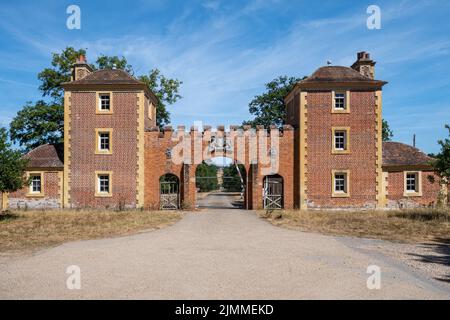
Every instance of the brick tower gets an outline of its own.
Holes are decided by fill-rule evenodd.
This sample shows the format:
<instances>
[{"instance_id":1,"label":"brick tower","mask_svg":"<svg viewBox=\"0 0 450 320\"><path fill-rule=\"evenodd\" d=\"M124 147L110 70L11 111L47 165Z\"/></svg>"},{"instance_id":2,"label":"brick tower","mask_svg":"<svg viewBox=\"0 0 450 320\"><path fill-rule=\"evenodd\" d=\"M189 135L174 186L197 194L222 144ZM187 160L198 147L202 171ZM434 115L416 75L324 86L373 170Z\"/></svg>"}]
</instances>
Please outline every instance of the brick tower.
<instances>
[{"instance_id":1,"label":"brick tower","mask_svg":"<svg viewBox=\"0 0 450 320\"><path fill-rule=\"evenodd\" d=\"M287 123L296 127L295 144L295 178L296 206L302 208L350 207L379 207L384 205L385 199L382 168L382 87L387 83L373 79L375 63L367 52L358 53L358 59L352 68L339 66L326 66L320 68L307 78L299 82L285 100L287 108Z\"/></svg>"},{"instance_id":2,"label":"brick tower","mask_svg":"<svg viewBox=\"0 0 450 320\"><path fill-rule=\"evenodd\" d=\"M65 91L64 102L65 117L64 122L64 186L63 191L64 207L136 208L144 206L144 129L156 125L156 109L157 99L144 83L137 80L124 71L118 69L93 71L83 55L77 61L73 68L72 81L62 84Z\"/></svg>"}]
</instances>

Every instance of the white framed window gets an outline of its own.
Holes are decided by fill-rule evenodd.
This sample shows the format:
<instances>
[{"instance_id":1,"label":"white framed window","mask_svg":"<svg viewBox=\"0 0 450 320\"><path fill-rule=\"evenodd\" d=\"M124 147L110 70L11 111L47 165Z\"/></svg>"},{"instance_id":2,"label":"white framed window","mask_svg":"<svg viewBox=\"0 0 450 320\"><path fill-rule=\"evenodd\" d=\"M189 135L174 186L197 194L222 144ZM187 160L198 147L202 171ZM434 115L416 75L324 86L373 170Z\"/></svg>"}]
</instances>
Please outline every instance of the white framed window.
<instances>
[{"instance_id":1,"label":"white framed window","mask_svg":"<svg viewBox=\"0 0 450 320\"><path fill-rule=\"evenodd\" d=\"M335 131L334 138L335 150L343 151L346 150L346 131Z\"/></svg>"},{"instance_id":2,"label":"white framed window","mask_svg":"<svg viewBox=\"0 0 450 320\"><path fill-rule=\"evenodd\" d=\"M42 175L40 174L31 174L30 177L30 193L33 194L41 194L42 192Z\"/></svg>"},{"instance_id":3,"label":"white framed window","mask_svg":"<svg viewBox=\"0 0 450 320\"><path fill-rule=\"evenodd\" d=\"M406 188L407 192L417 192L417 179L417 173L407 173L406 178Z\"/></svg>"},{"instance_id":4,"label":"white framed window","mask_svg":"<svg viewBox=\"0 0 450 320\"><path fill-rule=\"evenodd\" d=\"M110 133L108 132L100 132L99 135L99 149L100 151L104 151L106 152L110 150Z\"/></svg>"},{"instance_id":5,"label":"white framed window","mask_svg":"<svg viewBox=\"0 0 450 320\"><path fill-rule=\"evenodd\" d=\"M422 194L422 185L421 172L417 171L418 172L404 172L404 196L421 196Z\"/></svg>"},{"instance_id":6,"label":"white framed window","mask_svg":"<svg viewBox=\"0 0 450 320\"><path fill-rule=\"evenodd\" d=\"M334 113L350 113L350 91L348 90L344 90L340 91L332 91L332 108L331 112Z\"/></svg>"},{"instance_id":7,"label":"white framed window","mask_svg":"<svg viewBox=\"0 0 450 320\"><path fill-rule=\"evenodd\" d=\"M345 92L335 92L334 101L334 109L337 110L345 110L346 108L346 96Z\"/></svg>"},{"instance_id":8,"label":"white framed window","mask_svg":"<svg viewBox=\"0 0 450 320\"><path fill-rule=\"evenodd\" d=\"M100 93L99 96L99 111L102 112L110 112L111 110L111 97L109 93Z\"/></svg>"},{"instance_id":9,"label":"white framed window","mask_svg":"<svg viewBox=\"0 0 450 320\"><path fill-rule=\"evenodd\" d=\"M349 197L350 195L350 181L349 183L350 176L350 172L347 170L333 170L332 173L332 197Z\"/></svg>"},{"instance_id":10,"label":"white framed window","mask_svg":"<svg viewBox=\"0 0 450 320\"><path fill-rule=\"evenodd\" d=\"M98 175L98 193L105 193L109 194L110 192L110 176L106 174L102 174Z\"/></svg>"},{"instance_id":11,"label":"white framed window","mask_svg":"<svg viewBox=\"0 0 450 320\"><path fill-rule=\"evenodd\" d=\"M112 172L108 171L96 171L96 181L95 185L96 189L95 192L95 196L100 197L111 197L112 195Z\"/></svg>"},{"instance_id":12,"label":"white framed window","mask_svg":"<svg viewBox=\"0 0 450 320\"><path fill-rule=\"evenodd\" d=\"M346 154L350 153L350 146L349 141L350 127L332 127L332 153L335 154Z\"/></svg>"},{"instance_id":13,"label":"white framed window","mask_svg":"<svg viewBox=\"0 0 450 320\"><path fill-rule=\"evenodd\" d=\"M96 154L112 154L112 134L113 130L111 129L96 129Z\"/></svg>"},{"instance_id":14,"label":"white framed window","mask_svg":"<svg viewBox=\"0 0 450 320\"><path fill-rule=\"evenodd\" d=\"M335 193L347 193L347 187L346 174L344 173L337 173L336 172L334 181L335 179L334 189Z\"/></svg>"}]
</instances>

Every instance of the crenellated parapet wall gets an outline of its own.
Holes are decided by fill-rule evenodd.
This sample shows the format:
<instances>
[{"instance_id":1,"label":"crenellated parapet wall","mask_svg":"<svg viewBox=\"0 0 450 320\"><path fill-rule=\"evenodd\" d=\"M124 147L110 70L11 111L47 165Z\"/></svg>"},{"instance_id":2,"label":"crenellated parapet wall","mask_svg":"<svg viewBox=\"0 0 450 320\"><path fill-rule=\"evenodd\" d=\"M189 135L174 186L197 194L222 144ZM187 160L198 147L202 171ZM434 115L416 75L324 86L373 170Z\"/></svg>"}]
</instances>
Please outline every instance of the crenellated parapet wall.
<instances>
[{"instance_id":1,"label":"crenellated parapet wall","mask_svg":"<svg viewBox=\"0 0 450 320\"><path fill-rule=\"evenodd\" d=\"M145 152L146 180L145 204L149 207L159 206L159 178L166 174L174 174L179 178L182 186L182 200L187 204L193 206L195 202L195 171L198 165L215 157L226 157L244 166L246 171L247 189L248 198L247 208L262 208L262 196L263 180L265 176L276 175L283 177L285 194L284 204L288 208L293 206L293 182L294 160L292 156L294 149L294 130L292 126L287 125L280 129L273 126L267 129L261 126L254 128L247 126L231 126L227 131L223 125L213 129L211 126L204 126L201 132L195 126L188 129L184 126L179 126L175 129L170 126L160 129L156 127L147 128L145 135Z\"/></svg>"}]
</instances>

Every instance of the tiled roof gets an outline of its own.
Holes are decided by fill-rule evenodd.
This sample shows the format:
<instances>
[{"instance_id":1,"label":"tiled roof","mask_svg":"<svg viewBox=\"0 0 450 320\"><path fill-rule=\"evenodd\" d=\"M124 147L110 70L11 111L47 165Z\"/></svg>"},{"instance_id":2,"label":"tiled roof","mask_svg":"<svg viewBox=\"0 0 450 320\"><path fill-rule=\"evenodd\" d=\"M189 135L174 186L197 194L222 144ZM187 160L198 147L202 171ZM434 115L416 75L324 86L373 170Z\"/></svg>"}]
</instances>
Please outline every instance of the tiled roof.
<instances>
[{"instance_id":1,"label":"tiled roof","mask_svg":"<svg viewBox=\"0 0 450 320\"><path fill-rule=\"evenodd\" d=\"M413 147L412 146L397 142L383 142L383 166L401 166L403 165L407 166L414 165L429 165L433 159L418 149Z\"/></svg>"},{"instance_id":2,"label":"tiled roof","mask_svg":"<svg viewBox=\"0 0 450 320\"><path fill-rule=\"evenodd\" d=\"M63 168L64 150L63 143L57 144L46 144L38 147L32 150L23 157L29 160L28 167L31 168Z\"/></svg>"},{"instance_id":3,"label":"tiled roof","mask_svg":"<svg viewBox=\"0 0 450 320\"><path fill-rule=\"evenodd\" d=\"M371 78L366 77L355 70L351 68L342 66L325 66L318 69L310 76L305 79L300 83L325 82L360 82L375 83L380 81L369 79Z\"/></svg>"},{"instance_id":4,"label":"tiled roof","mask_svg":"<svg viewBox=\"0 0 450 320\"><path fill-rule=\"evenodd\" d=\"M77 84L143 84L143 82L139 81L135 78L130 75L125 71L120 69L104 69L102 70L97 70L89 74L85 77L79 80L67 83L72 85Z\"/></svg>"}]
</instances>

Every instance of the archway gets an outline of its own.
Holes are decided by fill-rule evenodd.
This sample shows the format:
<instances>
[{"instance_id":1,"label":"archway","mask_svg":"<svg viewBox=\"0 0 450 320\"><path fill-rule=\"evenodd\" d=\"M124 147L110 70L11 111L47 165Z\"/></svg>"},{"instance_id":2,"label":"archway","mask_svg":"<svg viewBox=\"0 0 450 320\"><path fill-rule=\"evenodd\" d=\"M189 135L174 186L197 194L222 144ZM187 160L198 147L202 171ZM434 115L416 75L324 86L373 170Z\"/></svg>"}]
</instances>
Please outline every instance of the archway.
<instances>
[{"instance_id":1,"label":"archway","mask_svg":"<svg viewBox=\"0 0 450 320\"><path fill-rule=\"evenodd\" d=\"M279 175L264 176L263 187L263 205L264 209L276 210L284 208L284 191L283 178Z\"/></svg>"},{"instance_id":2,"label":"archway","mask_svg":"<svg viewBox=\"0 0 450 320\"><path fill-rule=\"evenodd\" d=\"M160 210L176 210L180 208L180 183L179 179L176 175L172 174L166 174L160 177Z\"/></svg>"},{"instance_id":3,"label":"archway","mask_svg":"<svg viewBox=\"0 0 450 320\"><path fill-rule=\"evenodd\" d=\"M215 157L198 166L196 170L196 192L197 205L199 208L236 209L246 208L246 189L247 173L243 164L238 164L230 158L224 157Z\"/></svg>"}]
</instances>

